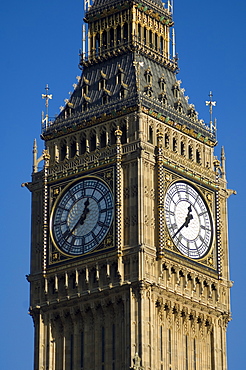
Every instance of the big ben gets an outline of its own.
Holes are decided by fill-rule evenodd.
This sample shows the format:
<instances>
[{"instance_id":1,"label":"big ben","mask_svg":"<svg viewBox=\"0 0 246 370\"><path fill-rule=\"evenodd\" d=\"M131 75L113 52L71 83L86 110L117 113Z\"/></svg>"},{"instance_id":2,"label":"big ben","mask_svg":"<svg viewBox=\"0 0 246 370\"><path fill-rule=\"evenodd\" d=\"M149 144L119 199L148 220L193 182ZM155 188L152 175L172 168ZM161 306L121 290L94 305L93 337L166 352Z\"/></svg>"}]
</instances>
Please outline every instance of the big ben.
<instances>
[{"instance_id":1,"label":"big ben","mask_svg":"<svg viewBox=\"0 0 246 370\"><path fill-rule=\"evenodd\" d=\"M31 269L28 279L30 284L30 313L33 319L35 331L34 370L125 370L134 369L157 370L227 370L226 330L230 317L230 282L228 262L227 199L231 192L227 187L224 148L219 159L213 153L217 144L215 123L199 120L194 105L188 102L177 76L178 70L172 12L172 3L163 4L160 0L142 1L96 0L86 9L83 29L86 34L86 45L82 51L80 60L81 76L64 108L54 120L44 115L41 136L44 142L44 152L38 159L36 143L33 150L33 168L32 181L26 184L32 194ZM38 170L39 161L43 161L43 168ZM211 108L213 103L211 98L207 103ZM51 98L47 89L46 99Z\"/></svg>"}]
</instances>

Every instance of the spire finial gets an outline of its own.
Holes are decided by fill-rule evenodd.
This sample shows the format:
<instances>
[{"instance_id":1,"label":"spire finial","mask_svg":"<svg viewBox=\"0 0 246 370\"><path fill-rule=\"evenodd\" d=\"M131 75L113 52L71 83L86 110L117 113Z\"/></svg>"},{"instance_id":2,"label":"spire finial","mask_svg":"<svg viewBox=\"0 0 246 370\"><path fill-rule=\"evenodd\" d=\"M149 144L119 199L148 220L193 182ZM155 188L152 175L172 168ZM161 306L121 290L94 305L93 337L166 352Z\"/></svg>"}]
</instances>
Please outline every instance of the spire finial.
<instances>
[{"instance_id":1,"label":"spire finial","mask_svg":"<svg viewBox=\"0 0 246 370\"><path fill-rule=\"evenodd\" d=\"M49 88L48 84L46 84L45 91L46 89L46 94L42 94L42 98L45 99L46 112L46 116L48 116L49 100L52 99L53 95L52 97L52 94L48 94Z\"/></svg>"},{"instance_id":2,"label":"spire finial","mask_svg":"<svg viewBox=\"0 0 246 370\"><path fill-rule=\"evenodd\" d=\"M172 15L173 13L173 0L168 0L168 10Z\"/></svg>"},{"instance_id":3,"label":"spire finial","mask_svg":"<svg viewBox=\"0 0 246 370\"><path fill-rule=\"evenodd\" d=\"M45 91L46 89L46 94L42 94L42 99L45 99L46 114L44 118L44 115L42 111L42 122L43 126L45 122L45 127L49 126L48 125L49 117L48 113L49 107L49 100L51 100L53 96L51 95L53 94L48 94L49 88L48 84L46 84Z\"/></svg>"},{"instance_id":4,"label":"spire finial","mask_svg":"<svg viewBox=\"0 0 246 370\"><path fill-rule=\"evenodd\" d=\"M172 40L173 54L173 59L175 59L176 55L176 51L175 46L176 48L175 35L175 30L173 27L172 32Z\"/></svg>"},{"instance_id":5,"label":"spire finial","mask_svg":"<svg viewBox=\"0 0 246 370\"><path fill-rule=\"evenodd\" d=\"M225 180L226 176L225 162L226 160L224 146L222 146L221 151L221 175L224 180Z\"/></svg>"},{"instance_id":6,"label":"spire finial","mask_svg":"<svg viewBox=\"0 0 246 370\"><path fill-rule=\"evenodd\" d=\"M214 128L213 121L213 116L212 118L213 112L213 107L217 106L216 105L216 101L212 101L212 97L213 97L212 91L211 90L209 96L210 100L208 101L206 101L206 106L209 106L210 118L210 128L212 132L213 126Z\"/></svg>"}]
</instances>

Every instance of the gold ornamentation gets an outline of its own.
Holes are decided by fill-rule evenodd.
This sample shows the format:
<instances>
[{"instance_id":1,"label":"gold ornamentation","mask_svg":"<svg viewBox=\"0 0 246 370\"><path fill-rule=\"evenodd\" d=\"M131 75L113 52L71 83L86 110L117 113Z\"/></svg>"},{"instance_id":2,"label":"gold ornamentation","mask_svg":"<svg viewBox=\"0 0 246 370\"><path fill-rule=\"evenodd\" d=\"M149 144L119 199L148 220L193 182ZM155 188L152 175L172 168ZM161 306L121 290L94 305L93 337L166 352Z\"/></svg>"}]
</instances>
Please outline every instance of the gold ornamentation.
<instances>
[{"instance_id":1,"label":"gold ornamentation","mask_svg":"<svg viewBox=\"0 0 246 370\"><path fill-rule=\"evenodd\" d=\"M172 243L168 238L167 242L167 246L170 247L172 246Z\"/></svg>"},{"instance_id":2,"label":"gold ornamentation","mask_svg":"<svg viewBox=\"0 0 246 370\"><path fill-rule=\"evenodd\" d=\"M53 193L56 197L60 192L59 188L55 188L53 191Z\"/></svg>"},{"instance_id":3,"label":"gold ornamentation","mask_svg":"<svg viewBox=\"0 0 246 370\"><path fill-rule=\"evenodd\" d=\"M59 254L57 253L53 253L52 258L53 261L57 261L59 257Z\"/></svg>"}]
</instances>

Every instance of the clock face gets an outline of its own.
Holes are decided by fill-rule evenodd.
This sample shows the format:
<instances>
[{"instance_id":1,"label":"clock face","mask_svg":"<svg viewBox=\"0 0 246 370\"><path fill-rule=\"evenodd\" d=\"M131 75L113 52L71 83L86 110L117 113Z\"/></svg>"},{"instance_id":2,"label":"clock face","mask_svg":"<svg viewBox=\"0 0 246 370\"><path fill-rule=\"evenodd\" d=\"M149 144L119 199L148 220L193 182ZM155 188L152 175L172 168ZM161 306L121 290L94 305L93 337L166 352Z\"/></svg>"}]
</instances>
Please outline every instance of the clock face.
<instances>
[{"instance_id":1,"label":"clock face","mask_svg":"<svg viewBox=\"0 0 246 370\"><path fill-rule=\"evenodd\" d=\"M100 244L108 232L112 222L113 216L113 196L108 186L98 178L91 177L89 178L84 178L74 184L65 190L59 198L56 203L53 210L51 220L51 236L54 243L61 251L67 254L76 256L90 252Z\"/></svg>"},{"instance_id":2,"label":"clock face","mask_svg":"<svg viewBox=\"0 0 246 370\"><path fill-rule=\"evenodd\" d=\"M200 194L194 187L187 183L182 181L179 181L172 184L167 191L164 204L166 224L174 243L181 253L184 255L194 259L199 259L205 256L209 250L213 239L213 224L211 214L206 203Z\"/></svg>"}]
</instances>

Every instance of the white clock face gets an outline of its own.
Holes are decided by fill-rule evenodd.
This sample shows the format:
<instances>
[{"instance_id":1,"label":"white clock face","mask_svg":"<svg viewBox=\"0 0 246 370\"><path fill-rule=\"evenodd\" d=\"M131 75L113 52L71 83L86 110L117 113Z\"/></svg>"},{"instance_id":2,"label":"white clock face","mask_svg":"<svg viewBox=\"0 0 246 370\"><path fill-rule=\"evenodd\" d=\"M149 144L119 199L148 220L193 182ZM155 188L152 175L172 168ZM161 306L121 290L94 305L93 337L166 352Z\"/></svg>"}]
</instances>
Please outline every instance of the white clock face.
<instances>
[{"instance_id":1,"label":"white clock face","mask_svg":"<svg viewBox=\"0 0 246 370\"><path fill-rule=\"evenodd\" d=\"M105 183L99 179L91 177L82 179L67 189L59 198L55 205L51 220L51 236L54 243L62 252L71 255L81 255L91 251L99 245L105 237L108 232L112 222L113 216L113 197L111 191Z\"/></svg>"},{"instance_id":2,"label":"white clock face","mask_svg":"<svg viewBox=\"0 0 246 370\"><path fill-rule=\"evenodd\" d=\"M167 191L164 204L166 224L174 243L181 253L191 258L198 259L204 257L209 250L213 239L213 226L211 214L205 202L202 197L194 187L183 181L179 181L172 184Z\"/></svg>"}]
</instances>

